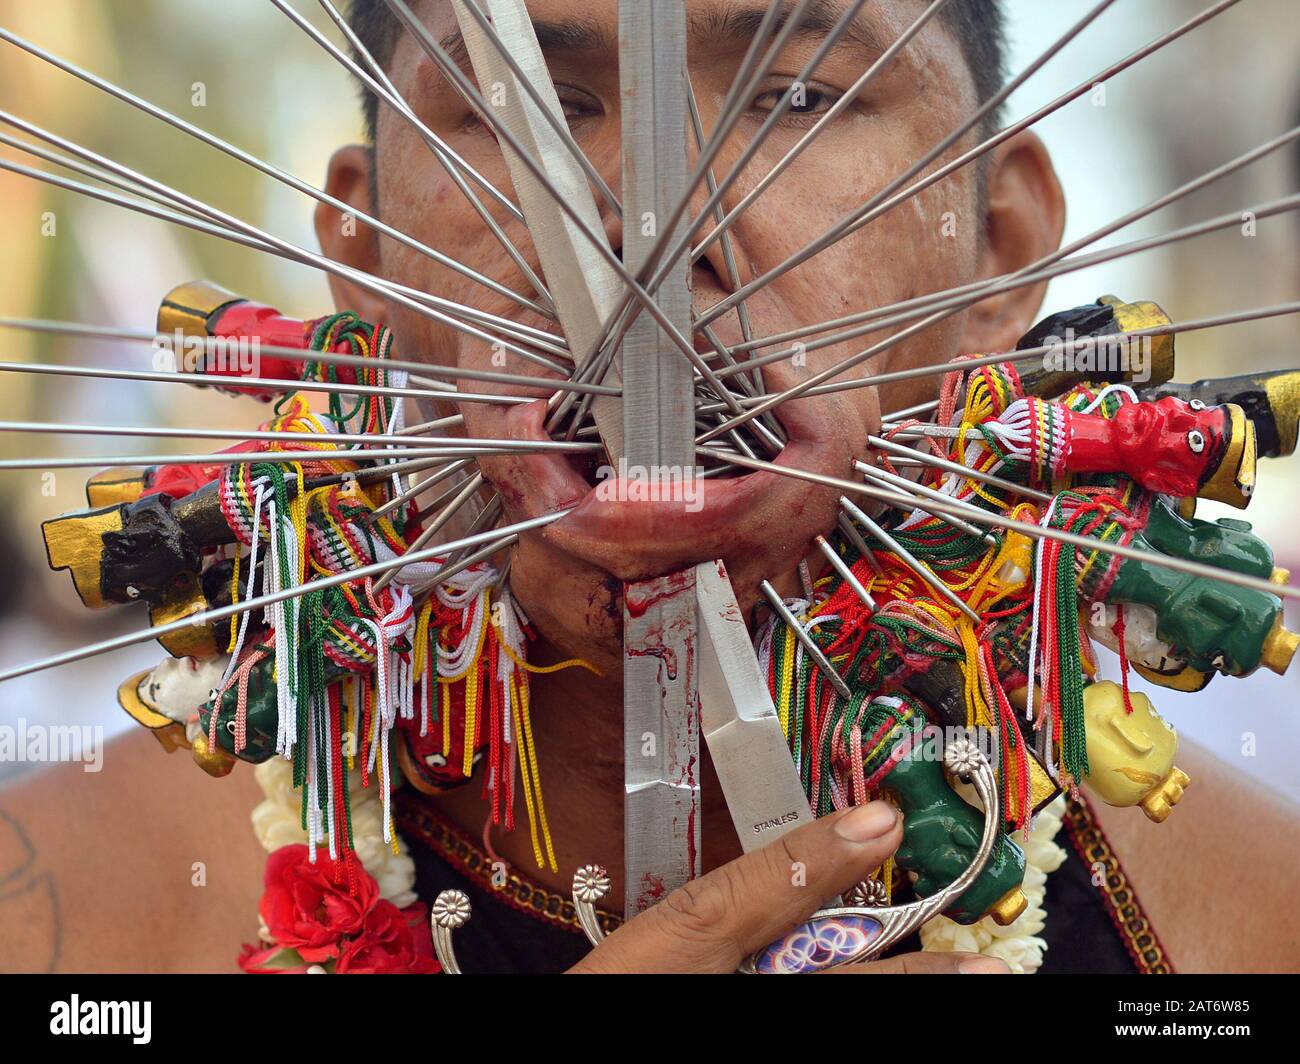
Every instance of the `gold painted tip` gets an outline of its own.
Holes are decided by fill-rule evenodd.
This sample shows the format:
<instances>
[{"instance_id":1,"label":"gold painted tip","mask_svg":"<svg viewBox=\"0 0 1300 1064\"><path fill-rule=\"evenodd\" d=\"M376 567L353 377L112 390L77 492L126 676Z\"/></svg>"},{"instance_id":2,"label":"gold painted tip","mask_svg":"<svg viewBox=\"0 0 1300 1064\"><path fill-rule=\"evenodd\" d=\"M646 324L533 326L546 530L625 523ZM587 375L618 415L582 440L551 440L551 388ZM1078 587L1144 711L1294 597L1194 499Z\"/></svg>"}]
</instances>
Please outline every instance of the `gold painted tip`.
<instances>
[{"instance_id":1,"label":"gold painted tip","mask_svg":"<svg viewBox=\"0 0 1300 1064\"><path fill-rule=\"evenodd\" d=\"M137 501L146 489L146 475L144 469L137 467L120 467L102 470L90 477L86 484L86 496L89 507L98 508Z\"/></svg>"},{"instance_id":2,"label":"gold painted tip","mask_svg":"<svg viewBox=\"0 0 1300 1064\"><path fill-rule=\"evenodd\" d=\"M164 601L150 608L150 621L152 626L161 626L206 612L210 607L196 575L188 574L168 594ZM160 637L158 641L174 658L190 657L205 661L215 658L220 652L215 623L192 625Z\"/></svg>"},{"instance_id":3,"label":"gold painted tip","mask_svg":"<svg viewBox=\"0 0 1300 1064\"><path fill-rule=\"evenodd\" d=\"M101 582L101 566L103 555L103 534L122 530L123 523L121 506L111 506L103 509L69 514L43 522L41 527L50 568L55 571L65 569L71 572L76 590L84 605L93 609L106 608L110 603L103 598Z\"/></svg>"},{"instance_id":4,"label":"gold painted tip","mask_svg":"<svg viewBox=\"0 0 1300 1064\"><path fill-rule=\"evenodd\" d=\"M1176 766L1172 766L1170 771L1157 787L1147 794L1139 803L1148 819L1156 823L1162 823L1167 819L1174 805L1178 804L1190 782L1190 777Z\"/></svg>"},{"instance_id":5,"label":"gold painted tip","mask_svg":"<svg viewBox=\"0 0 1300 1064\"><path fill-rule=\"evenodd\" d=\"M1197 493L1201 498L1224 503L1244 510L1255 492L1258 454L1258 439L1254 423L1246 418L1243 408L1236 404L1225 404L1230 424L1228 445L1218 465Z\"/></svg>"},{"instance_id":6,"label":"gold painted tip","mask_svg":"<svg viewBox=\"0 0 1300 1064\"><path fill-rule=\"evenodd\" d=\"M999 926L1009 926L1024 913L1028 906L1028 899L1021 888L1016 887L1001 899L990 909L988 914Z\"/></svg>"},{"instance_id":7,"label":"gold painted tip","mask_svg":"<svg viewBox=\"0 0 1300 1064\"><path fill-rule=\"evenodd\" d=\"M1172 319L1157 303L1150 301L1126 303L1113 295L1104 295L1097 301L1114 307L1116 324L1122 332L1131 332L1172 324ZM1175 374L1175 338L1173 334L1145 338L1144 346L1149 356L1149 364L1143 359L1145 371L1143 383L1153 387L1171 381ZM1135 340L1128 343L1135 345L1144 342ZM1138 382L1131 373L1130 378Z\"/></svg>"},{"instance_id":8,"label":"gold painted tip","mask_svg":"<svg viewBox=\"0 0 1300 1064\"><path fill-rule=\"evenodd\" d=\"M1284 586L1290 584L1291 572L1289 569L1279 567L1275 567L1272 572L1269 578L1272 583Z\"/></svg>"},{"instance_id":9,"label":"gold painted tip","mask_svg":"<svg viewBox=\"0 0 1300 1064\"><path fill-rule=\"evenodd\" d=\"M1278 433L1278 444L1274 453L1279 457L1294 454L1297 448L1297 436L1300 429L1300 370L1265 373L1263 380L1268 406Z\"/></svg>"},{"instance_id":10,"label":"gold painted tip","mask_svg":"<svg viewBox=\"0 0 1300 1064\"><path fill-rule=\"evenodd\" d=\"M222 778L230 774L235 765L236 757L219 748L214 752L210 749L206 735L200 733L192 742L192 755L196 764L212 777L217 778Z\"/></svg>"},{"instance_id":11,"label":"gold painted tip","mask_svg":"<svg viewBox=\"0 0 1300 1064\"><path fill-rule=\"evenodd\" d=\"M1285 628L1282 624L1283 615L1280 610L1273 625L1265 639L1259 663L1279 675L1285 674L1300 646L1300 635Z\"/></svg>"},{"instance_id":12,"label":"gold painted tip","mask_svg":"<svg viewBox=\"0 0 1300 1064\"><path fill-rule=\"evenodd\" d=\"M199 280L179 285L168 292L161 302L157 318L157 330L161 335L179 331L185 336L208 337L208 319L217 309L236 302L243 302L244 298L209 281Z\"/></svg>"}]
</instances>

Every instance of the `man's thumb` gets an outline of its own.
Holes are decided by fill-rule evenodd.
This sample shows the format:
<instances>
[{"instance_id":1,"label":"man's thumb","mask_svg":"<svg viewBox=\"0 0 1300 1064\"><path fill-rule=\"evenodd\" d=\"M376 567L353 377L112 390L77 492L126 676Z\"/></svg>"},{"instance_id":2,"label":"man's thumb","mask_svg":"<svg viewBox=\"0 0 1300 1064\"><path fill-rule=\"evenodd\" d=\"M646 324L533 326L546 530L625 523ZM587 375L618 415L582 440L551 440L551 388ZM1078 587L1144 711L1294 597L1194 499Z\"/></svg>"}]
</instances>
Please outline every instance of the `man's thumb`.
<instances>
[{"instance_id":1,"label":"man's thumb","mask_svg":"<svg viewBox=\"0 0 1300 1064\"><path fill-rule=\"evenodd\" d=\"M879 801L826 816L791 832L760 850L747 854L674 891L660 903L623 926L574 969L585 972L734 972L745 957L779 938L880 866L897 847L902 837L902 820L892 805Z\"/></svg>"}]
</instances>

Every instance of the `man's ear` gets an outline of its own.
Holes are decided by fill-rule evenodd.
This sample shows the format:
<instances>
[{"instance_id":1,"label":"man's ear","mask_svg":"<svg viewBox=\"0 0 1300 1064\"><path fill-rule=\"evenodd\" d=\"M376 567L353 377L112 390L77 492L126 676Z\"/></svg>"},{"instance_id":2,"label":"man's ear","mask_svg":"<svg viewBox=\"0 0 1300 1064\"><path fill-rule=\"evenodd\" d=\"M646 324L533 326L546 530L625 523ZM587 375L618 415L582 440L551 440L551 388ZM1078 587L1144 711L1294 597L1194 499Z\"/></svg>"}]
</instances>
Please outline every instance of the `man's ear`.
<instances>
[{"instance_id":1,"label":"man's ear","mask_svg":"<svg viewBox=\"0 0 1300 1064\"><path fill-rule=\"evenodd\" d=\"M314 224L323 254L328 258L367 273L382 275L379 235L354 215L320 201L315 209ZM363 145L349 145L337 150L329 162L325 192L369 215L374 215L374 152ZM331 273L328 282L337 310L353 310L366 321L386 320L388 313L385 302L371 291Z\"/></svg>"},{"instance_id":2,"label":"man's ear","mask_svg":"<svg viewBox=\"0 0 1300 1064\"><path fill-rule=\"evenodd\" d=\"M1015 272L1059 248L1065 221L1065 207L1062 189L1047 150L1040 139L1032 132L1023 132L999 147L994 153L987 176L986 234L980 257L979 272L981 279ZM1043 283L1015 289L976 304L968 313L963 351L990 352L1011 350L1036 319L1047 284Z\"/></svg>"}]
</instances>

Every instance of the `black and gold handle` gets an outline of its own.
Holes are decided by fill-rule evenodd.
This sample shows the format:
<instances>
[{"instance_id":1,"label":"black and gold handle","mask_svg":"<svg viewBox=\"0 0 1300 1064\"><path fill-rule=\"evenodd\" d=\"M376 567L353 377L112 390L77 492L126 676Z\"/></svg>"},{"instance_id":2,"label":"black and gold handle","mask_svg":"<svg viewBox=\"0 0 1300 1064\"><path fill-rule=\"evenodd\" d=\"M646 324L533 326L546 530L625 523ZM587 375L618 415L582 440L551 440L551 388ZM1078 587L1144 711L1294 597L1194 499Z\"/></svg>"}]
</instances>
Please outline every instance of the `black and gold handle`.
<instances>
[{"instance_id":1,"label":"black and gold handle","mask_svg":"<svg viewBox=\"0 0 1300 1064\"><path fill-rule=\"evenodd\" d=\"M1300 422L1300 369L1293 369L1202 380L1191 383L1164 383L1144 389L1140 393L1142 399L1158 399L1170 395L1188 402L1199 401L1208 406L1231 404L1241 407L1255 427L1259 454L1268 457L1283 457L1295 453Z\"/></svg>"}]
</instances>

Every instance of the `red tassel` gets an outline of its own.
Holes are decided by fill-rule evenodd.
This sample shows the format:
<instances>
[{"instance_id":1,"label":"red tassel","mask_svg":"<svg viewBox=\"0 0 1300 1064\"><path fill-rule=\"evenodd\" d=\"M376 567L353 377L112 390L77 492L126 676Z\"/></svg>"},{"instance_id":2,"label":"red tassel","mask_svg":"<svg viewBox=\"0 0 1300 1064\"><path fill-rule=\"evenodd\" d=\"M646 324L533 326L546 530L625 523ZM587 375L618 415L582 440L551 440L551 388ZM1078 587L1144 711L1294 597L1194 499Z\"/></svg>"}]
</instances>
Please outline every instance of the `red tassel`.
<instances>
[{"instance_id":1,"label":"red tassel","mask_svg":"<svg viewBox=\"0 0 1300 1064\"><path fill-rule=\"evenodd\" d=\"M1129 661L1125 644L1125 629L1124 608L1123 604L1116 604L1116 621L1112 628L1118 640L1118 652L1120 660L1122 692L1126 713L1131 715L1134 711L1131 699L1129 683Z\"/></svg>"}]
</instances>

